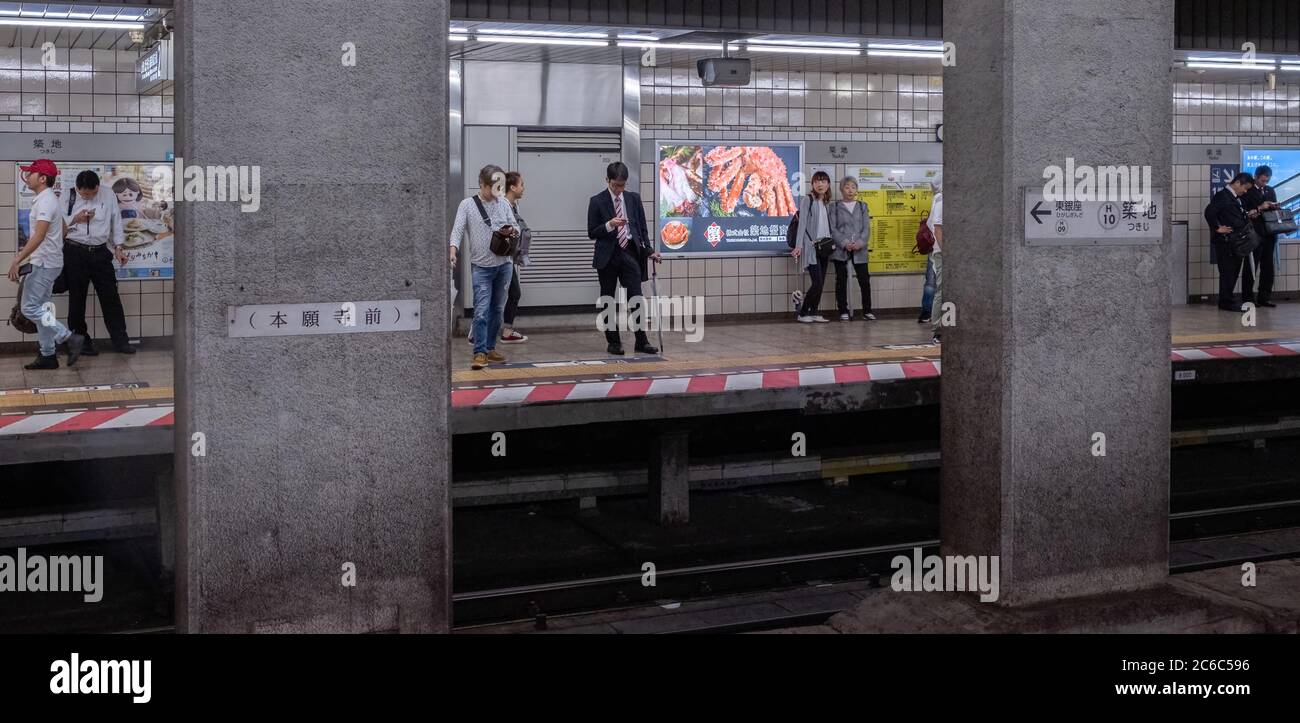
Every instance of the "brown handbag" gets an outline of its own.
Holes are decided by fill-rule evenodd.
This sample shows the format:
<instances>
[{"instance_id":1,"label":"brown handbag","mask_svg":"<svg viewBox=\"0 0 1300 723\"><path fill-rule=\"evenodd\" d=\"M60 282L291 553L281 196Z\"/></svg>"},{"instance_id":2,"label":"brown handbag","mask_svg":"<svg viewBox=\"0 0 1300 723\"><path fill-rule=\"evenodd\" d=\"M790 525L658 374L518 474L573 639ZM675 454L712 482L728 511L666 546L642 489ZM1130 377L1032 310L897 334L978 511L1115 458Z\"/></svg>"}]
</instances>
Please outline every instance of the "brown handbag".
<instances>
[{"instance_id":1,"label":"brown handbag","mask_svg":"<svg viewBox=\"0 0 1300 723\"><path fill-rule=\"evenodd\" d=\"M23 294L23 287L26 279L23 278L19 280L17 295L17 301L12 308L9 320L10 325L14 328L25 334L36 334L37 330L36 324L23 315L21 311L21 301Z\"/></svg>"},{"instance_id":2,"label":"brown handbag","mask_svg":"<svg viewBox=\"0 0 1300 723\"><path fill-rule=\"evenodd\" d=\"M519 234L513 233L508 235L503 233L498 229L493 229L489 247L490 251L497 256L512 257L516 254L518 247ZM485 208L479 197L475 195L474 200L484 223L492 230L492 225Z\"/></svg>"}]
</instances>

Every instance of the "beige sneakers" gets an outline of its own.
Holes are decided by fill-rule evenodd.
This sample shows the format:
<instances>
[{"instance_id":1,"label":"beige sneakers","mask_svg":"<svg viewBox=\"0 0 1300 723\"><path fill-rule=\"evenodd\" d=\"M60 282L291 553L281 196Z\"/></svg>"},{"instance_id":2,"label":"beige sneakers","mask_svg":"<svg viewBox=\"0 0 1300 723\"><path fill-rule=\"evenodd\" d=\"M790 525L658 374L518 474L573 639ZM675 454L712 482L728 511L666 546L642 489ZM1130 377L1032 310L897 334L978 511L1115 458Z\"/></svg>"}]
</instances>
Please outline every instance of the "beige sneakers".
<instances>
[{"instance_id":1,"label":"beige sneakers","mask_svg":"<svg viewBox=\"0 0 1300 723\"><path fill-rule=\"evenodd\" d=\"M491 363L501 363L506 361L506 357L494 349L488 352L486 356L487 361Z\"/></svg>"},{"instance_id":2,"label":"beige sneakers","mask_svg":"<svg viewBox=\"0 0 1300 723\"><path fill-rule=\"evenodd\" d=\"M488 358L486 354L482 353L476 353L473 358L471 365L471 370L480 370L487 366L488 362Z\"/></svg>"}]
</instances>

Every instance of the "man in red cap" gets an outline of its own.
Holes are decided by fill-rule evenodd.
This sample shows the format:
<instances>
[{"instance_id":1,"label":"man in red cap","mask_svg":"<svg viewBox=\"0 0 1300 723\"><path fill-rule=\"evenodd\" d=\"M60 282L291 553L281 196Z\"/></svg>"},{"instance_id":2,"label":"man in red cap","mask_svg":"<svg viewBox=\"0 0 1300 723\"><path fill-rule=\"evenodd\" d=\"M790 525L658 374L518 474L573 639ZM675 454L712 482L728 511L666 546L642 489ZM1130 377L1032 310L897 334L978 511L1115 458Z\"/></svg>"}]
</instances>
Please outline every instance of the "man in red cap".
<instances>
[{"instance_id":1,"label":"man in red cap","mask_svg":"<svg viewBox=\"0 0 1300 723\"><path fill-rule=\"evenodd\" d=\"M21 310L24 316L36 324L40 354L34 362L25 366L27 370L55 369L59 366L55 350L57 344L67 341L68 365L74 365L81 352L86 338L71 331L56 319L51 302L52 288L63 267L64 217L53 187L59 173L57 166L49 159L41 159L21 168L25 184L37 194L30 210L28 241L15 257L8 271L8 279L17 282L24 263L30 263L30 270L24 283Z\"/></svg>"}]
</instances>

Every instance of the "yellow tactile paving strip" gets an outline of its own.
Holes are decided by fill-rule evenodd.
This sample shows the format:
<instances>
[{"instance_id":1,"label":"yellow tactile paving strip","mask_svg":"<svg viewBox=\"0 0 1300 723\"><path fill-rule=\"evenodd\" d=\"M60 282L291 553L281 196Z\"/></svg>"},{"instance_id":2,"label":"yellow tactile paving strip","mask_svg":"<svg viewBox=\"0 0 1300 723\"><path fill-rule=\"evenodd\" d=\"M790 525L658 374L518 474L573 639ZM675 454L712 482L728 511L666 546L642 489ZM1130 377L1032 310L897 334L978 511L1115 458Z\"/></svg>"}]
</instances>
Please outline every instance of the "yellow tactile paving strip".
<instances>
[{"instance_id":1,"label":"yellow tactile paving strip","mask_svg":"<svg viewBox=\"0 0 1300 723\"><path fill-rule=\"evenodd\" d=\"M0 413L21 409L42 408L48 407L59 408L96 407L143 403L150 403L172 401L174 394L173 387L161 387L38 394L11 391L0 397Z\"/></svg>"}]
</instances>

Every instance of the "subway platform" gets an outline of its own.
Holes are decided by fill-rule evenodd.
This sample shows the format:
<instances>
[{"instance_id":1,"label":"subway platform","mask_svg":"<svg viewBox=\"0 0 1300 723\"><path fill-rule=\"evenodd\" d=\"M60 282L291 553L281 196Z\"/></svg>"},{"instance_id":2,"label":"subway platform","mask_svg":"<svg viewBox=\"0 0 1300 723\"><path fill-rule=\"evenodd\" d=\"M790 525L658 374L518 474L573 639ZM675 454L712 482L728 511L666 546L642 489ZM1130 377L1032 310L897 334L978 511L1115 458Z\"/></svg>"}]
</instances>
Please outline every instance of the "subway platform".
<instances>
[{"instance_id":1,"label":"subway platform","mask_svg":"<svg viewBox=\"0 0 1300 723\"><path fill-rule=\"evenodd\" d=\"M595 329L529 329L527 316L521 316L518 327L531 338L525 343L499 346L509 361L476 372L468 368L472 349L462 336L453 347L451 428L454 434L668 418L702 417L784 409L818 414L937 404L942 348L932 343L929 328L912 318L806 324L784 321L706 322L702 339L689 343L684 332L663 332L663 351L657 356L636 355L626 332L627 357L607 355L601 333ZM0 461L12 463L169 453L172 418L172 350L147 344L134 356L105 352L51 372L24 371L30 352L0 355ZM1300 378L1300 302L1259 310L1255 327L1242 326L1242 316L1201 305L1174 308L1171 334L1171 361L1176 385Z\"/></svg>"}]
</instances>

